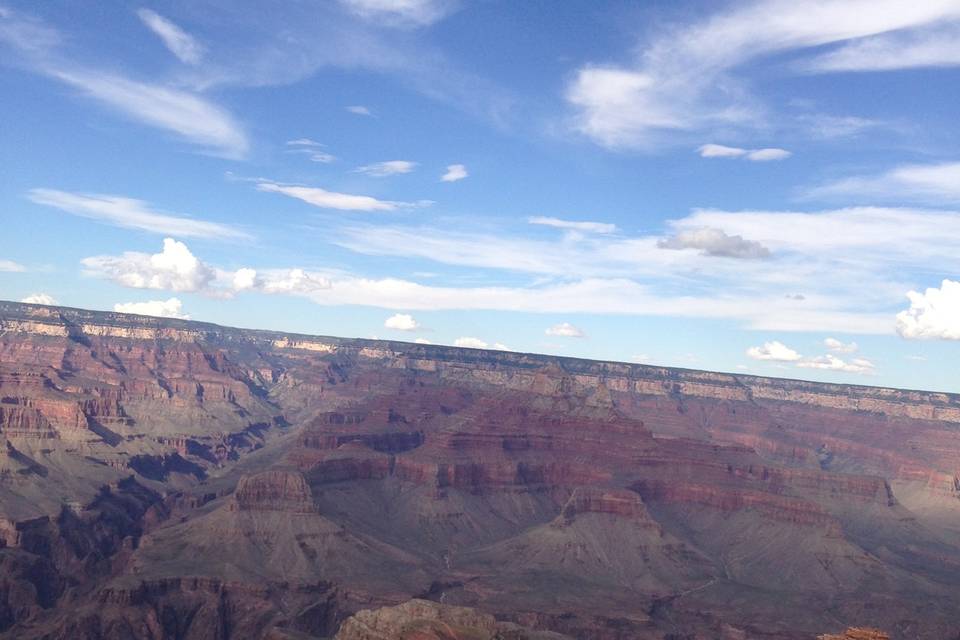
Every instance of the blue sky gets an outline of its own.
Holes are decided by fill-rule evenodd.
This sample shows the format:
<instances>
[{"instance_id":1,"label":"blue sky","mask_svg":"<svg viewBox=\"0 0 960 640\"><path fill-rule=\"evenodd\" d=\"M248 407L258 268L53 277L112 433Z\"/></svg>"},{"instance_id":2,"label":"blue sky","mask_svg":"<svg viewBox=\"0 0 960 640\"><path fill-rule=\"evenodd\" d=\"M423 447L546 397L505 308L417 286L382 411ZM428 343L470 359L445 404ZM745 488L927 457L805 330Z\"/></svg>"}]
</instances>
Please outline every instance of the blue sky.
<instances>
[{"instance_id":1,"label":"blue sky","mask_svg":"<svg viewBox=\"0 0 960 640\"><path fill-rule=\"evenodd\" d=\"M955 363L960 355L960 123L960 0L760 2L522 2L431 0L345 0L236 4L217 1L137 3L0 2L0 211L6 241L0 245L0 298L182 317L248 327L477 346L841 382L959 391Z\"/></svg>"}]
</instances>

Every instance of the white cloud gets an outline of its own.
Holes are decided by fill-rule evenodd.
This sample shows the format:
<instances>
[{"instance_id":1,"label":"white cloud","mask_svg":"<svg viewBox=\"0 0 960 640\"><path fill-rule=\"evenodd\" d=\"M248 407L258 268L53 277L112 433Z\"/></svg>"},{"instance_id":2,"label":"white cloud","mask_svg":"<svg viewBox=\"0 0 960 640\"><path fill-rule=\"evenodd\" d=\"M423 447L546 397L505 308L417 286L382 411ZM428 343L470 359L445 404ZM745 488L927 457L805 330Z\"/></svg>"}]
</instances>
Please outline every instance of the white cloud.
<instances>
[{"instance_id":1,"label":"white cloud","mask_svg":"<svg viewBox=\"0 0 960 640\"><path fill-rule=\"evenodd\" d=\"M739 235L732 236L717 228L706 227L698 229L686 229L678 231L674 236L658 241L657 246L662 249L670 249L674 250L691 249L700 250L703 255L718 257L725 257L743 259L761 259L770 257L770 250L758 242L747 240Z\"/></svg>"},{"instance_id":2,"label":"white cloud","mask_svg":"<svg viewBox=\"0 0 960 640\"><path fill-rule=\"evenodd\" d=\"M446 16L457 6L453 0L340 0L341 4L360 17L367 20L388 26L424 26L432 24Z\"/></svg>"},{"instance_id":3,"label":"white cloud","mask_svg":"<svg viewBox=\"0 0 960 640\"><path fill-rule=\"evenodd\" d=\"M581 338L586 337L586 334L579 328L567 322L563 322L547 328L544 334L551 336Z\"/></svg>"},{"instance_id":4,"label":"white cloud","mask_svg":"<svg viewBox=\"0 0 960 640\"><path fill-rule=\"evenodd\" d=\"M933 339L960 340L960 282L944 279L940 288L929 288L924 292L910 291L907 295L910 301L910 308L897 314L896 319L896 330L902 337L912 339Z\"/></svg>"},{"instance_id":5,"label":"white cloud","mask_svg":"<svg viewBox=\"0 0 960 640\"><path fill-rule=\"evenodd\" d=\"M232 280L233 289L237 291L242 291L255 288L258 284L257 271L251 268L239 268L234 274Z\"/></svg>"},{"instance_id":6,"label":"white cloud","mask_svg":"<svg viewBox=\"0 0 960 640\"><path fill-rule=\"evenodd\" d=\"M951 162L928 165L902 165L882 174L870 176L855 176L839 180L808 190L805 195L811 198L857 197L878 200L892 199L940 202L960 202L960 162Z\"/></svg>"},{"instance_id":7,"label":"white cloud","mask_svg":"<svg viewBox=\"0 0 960 640\"><path fill-rule=\"evenodd\" d=\"M845 343L832 337L828 337L823 342L828 350L838 353L853 353L858 350L858 346L856 342Z\"/></svg>"},{"instance_id":8,"label":"white cloud","mask_svg":"<svg viewBox=\"0 0 960 640\"><path fill-rule=\"evenodd\" d=\"M485 349L489 347L488 343L475 337L461 337L454 340L454 345L458 347L481 349Z\"/></svg>"},{"instance_id":9,"label":"white cloud","mask_svg":"<svg viewBox=\"0 0 960 640\"><path fill-rule=\"evenodd\" d=\"M182 319L189 319L190 316L182 313L182 303L178 298L172 297L166 300L156 300L141 302L118 303L114 305L114 311L120 313L124 313Z\"/></svg>"},{"instance_id":10,"label":"white cloud","mask_svg":"<svg viewBox=\"0 0 960 640\"><path fill-rule=\"evenodd\" d=\"M228 111L194 94L178 89L140 82L109 73L79 69L51 69L47 74L79 90L84 94L109 106L140 122L172 132L192 143L206 147L225 157L240 158L246 154L249 144L244 130Z\"/></svg>"},{"instance_id":11,"label":"white cloud","mask_svg":"<svg viewBox=\"0 0 960 640\"><path fill-rule=\"evenodd\" d=\"M744 158L756 162L764 162L784 159L789 157L793 154L785 149L775 148L747 149L744 148L732 147L711 143L703 145L697 149L701 157L708 158Z\"/></svg>"},{"instance_id":12,"label":"white cloud","mask_svg":"<svg viewBox=\"0 0 960 640\"><path fill-rule=\"evenodd\" d=\"M798 361L803 357L798 352L778 341L765 342L762 346L757 346L751 347L746 350L746 355L752 359L770 361L789 362Z\"/></svg>"},{"instance_id":13,"label":"white cloud","mask_svg":"<svg viewBox=\"0 0 960 640\"><path fill-rule=\"evenodd\" d=\"M886 125L882 121L854 116L837 116L826 114L809 114L798 117L798 120L806 132L816 138L829 139L851 137L857 136L865 131Z\"/></svg>"},{"instance_id":14,"label":"white cloud","mask_svg":"<svg viewBox=\"0 0 960 640\"><path fill-rule=\"evenodd\" d=\"M789 157L793 154L785 149L777 148L762 148L760 149L750 150L746 155L746 159L756 162L763 162L781 160Z\"/></svg>"},{"instance_id":15,"label":"white cloud","mask_svg":"<svg viewBox=\"0 0 960 640\"><path fill-rule=\"evenodd\" d=\"M696 308L701 317L723 317L742 321L752 328L774 331L815 331L829 333L894 333L891 311L912 283L904 276L914 270L929 270L932 263L945 273L960 273L960 212L903 208L861 207L808 212L696 210L686 217L668 222L669 235L615 235L571 234L549 239L470 227L468 220L457 224L458 230L401 224L349 226L340 230L336 243L361 253L428 260L443 264L497 270L503 275L535 277L535 284L507 287L500 301L483 297L483 303L514 309L522 303L513 299L513 291L527 290L537 297L587 281L602 283L596 292L586 292L579 302L540 299L543 311L562 313L581 312L596 303L614 312L650 315L682 315ZM768 260L721 260L694 249L671 251L659 249L656 244L680 233L705 228L722 229L728 237L748 238L771 251ZM444 304L471 304L451 292ZM615 302L605 298L611 289L618 289L622 298ZM416 308L399 300L394 308Z\"/></svg>"},{"instance_id":16,"label":"white cloud","mask_svg":"<svg viewBox=\"0 0 960 640\"><path fill-rule=\"evenodd\" d=\"M817 369L870 375L875 373L875 365L869 360L862 358L856 358L848 362L841 359L831 354L826 355L797 362L797 366L803 368Z\"/></svg>"},{"instance_id":17,"label":"white cloud","mask_svg":"<svg viewBox=\"0 0 960 640\"><path fill-rule=\"evenodd\" d=\"M213 239L250 239L250 235L231 226L152 210L147 203L141 200L115 195L74 193L51 189L38 188L28 191L28 198L36 203L53 207L72 214L125 228L142 230L160 234Z\"/></svg>"},{"instance_id":18,"label":"white cloud","mask_svg":"<svg viewBox=\"0 0 960 640\"><path fill-rule=\"evenodd\" d=\"M24 272L28 269L22 265L16 262L9 260L4 259L0 259L0 272Z\"/></svg>"},{"instance_id":19,"label":"white cloud","mask_svg":"<svg viewBox=\"0 0 960 640\"><path fill-rule=\"evenodd\" d=\"M568 230L591 233L604 234L611 234L616 232L617 228L615 224L590 221L573 221L565 220L553 217L541 216L534 216L527 219L529 224L546 226Z\"/></svg>"},{"instance_id":20,"label":"white cloud","mask_svg":"<svg viewBox=\"0 0 960 640\"><path fill-rule=\"evenodd\" d=\"M137 81L116 73L81 66L58 51L62 38L58 32L35 19L8 10L0 19L0 41L11 45L17 53L18 60L27 68L72 87L84 95L144 124L171 132L189 142L206 148L210 153L231 158L244 157L249 145L244 129L227 110L196 94L176 87Z\"/></svg>"},{"instance_id":21,"label":"white cloud","mask_svg":"<svg viewBox=\"0 0 960 640\"><path fill-rule=\"evenodd\" d=\"M297 153L306 154L311 161L327 164L334 162L337 158L333 155L323 150L326 145L312 140L308 138L300 138L293 140L287 141L286 146L291 147L288 151L292 153Z\"/></svg>"},{"instance_id":22,"label":"white cloud","mask_svg":"<svg viewBox=\"0 0 960 640\"><path fill-rule=\"evenodd\" d=\"M368 116L372 116L373 114L371 110L368 107L360 105L353 105L345 107L347 111L356 115Z\"/></svg>"},{"instance_id":23,"label":"white cloud","mask_svg":"<svg viewBox=\"0 0 960 640\"><path fill-rule=\"evenodd\" d=\"M412 172L417 166L416 162L401 160L392 160L390 161L385 161L359 167L354 172L362 173L374 177L387 177L400 174L404 174Z\"/></svg>"},{"instance_id":24,"label":"white cloud","mask_svg":"<svg viewBox=\"0 0 960 640\"><path fill-rule=\"evenodd\" d=\"M259 291L271 294L282 294L310 296L332 288L332 282L324 275L298 268L278 269L266 271L258 277L256 286Z\"/></svg>"},{"instance_id":25,"label":"white cloud","mask_svg":"<svg viewBox=\"0 0 960 640\"><path fill-rule=\"evenodd\" d=\"M734 127L756 127L765 124L765 107L745 89L745 83L736 75L739 68L764 57L893 32L943 23L960 18L960 5L950 0L910 3L894 0L864 0L796 2L785 0L767 0L745 4L721 5L726 8L689 25L657 29L654 37L639 48L633 62L622 66L589 64L578 70L565 95L575 111L573 127L602 145L610 147L643 147L677 139L679 133Z\"/></svg>"},{"instance_id":26,"label":"white cloud","mask_svg":"<svg viewBox=\"0 0 960 640\"><path fill-rule=\"evenodd\" d=\"M402 331L414 331L420 328L420 324L409 314L404 314L398 313L386 319L384 326L387 328Z\"/></svg>"},{"instance_id":27,"label":"white cloud","mask_svg":"<svg viewBox=\"0 0 960 640\"><path fill-rule=\"evenodd\" d=\"M328 191L318 187L310 187L294 185L288 185L265 181L259 181L256 186L259 191L278 193L301 200L316 207L349 211L391 211L403 206L414 206L408 203L385 201L369 196L348 194Z\"/></svg>"},{"instance_id":28,"label":"white cloud","mask_svg":"<svg viewBox=\"0 0 960 640\"><path fill-rule=\"evenodd\" d=\"M708 158L731 158L742 157L748 152L747 149L711 143L703 145L697 149L701 157Z\"/></svg>"},{"instance_id":29,"label":"white cloud","mask_svg":"<svg viewBox=\"0 0 960 640\"><path fill-rule=\"evenodd\" d=\"M149 254L137 252L126 252L120 256L95 256L86 258L81 261L90 275L109 279L126 287L146 289L160 289L176 291L204 291L216 280L216 273L214 269L205 264L190 252L186 245L171 238L166 238L163 242L163 250L157 254Z\"/></svg>"},{"instance_id":30,"label":"white cloud","mask_svg":"<svg viewBox=\"0 0 960 640\"><path fill-rule=\"evenodd\" d=\"M800 64L800 68L812 72L872 72L927 67L960 66L960 50L957 46L960 35L960 25L952 24L943 28L891 33L873 37L858 39Z\"/></svg>"},{"instance_id":31,"label":"white cloud","mask_svg":"<svg viewBox=\"0 0 960 640\"><path fill-rule=\"evenodd\" d=\"M433 343L432 342L426 339L422 338L417 338L413 341L417 344L429 345Z\"/></svg>"},{"instance_id":32,"label":"white cloud","mask_svg":"<svg viewBox=\"0 0 960 640\"><path fill-rule=\"evenodd\" d=\"M204 47L197 42L194 38L172 22L153 11L142 7L136 12L143 23L160 38L163 43L178 59L187 64L195 64L199 63L204 53Z\"/></svg>"},{"instance_id":33,"label":"white cloud","mask_svg":"<svg viewBox=\"0 0 960 640\"><path fill-rule=\"evenodd\" d=\"M461 180L465 178L469 175L464 164L453 164L447 166L446 171L441 178L441 181L446 182L453 182Z\"/></svg>"},{"instance_id":34,"label":"white cloud","mask_svg":"<svg viewBox=\"0 0 960 640\"><path fill-rule=\"evenodd\" d=\"M45 293L34 293L22 299L21 302L30 304L51 305L57 305L57 300L50 295Z\"/></svg>"}]
</instances>

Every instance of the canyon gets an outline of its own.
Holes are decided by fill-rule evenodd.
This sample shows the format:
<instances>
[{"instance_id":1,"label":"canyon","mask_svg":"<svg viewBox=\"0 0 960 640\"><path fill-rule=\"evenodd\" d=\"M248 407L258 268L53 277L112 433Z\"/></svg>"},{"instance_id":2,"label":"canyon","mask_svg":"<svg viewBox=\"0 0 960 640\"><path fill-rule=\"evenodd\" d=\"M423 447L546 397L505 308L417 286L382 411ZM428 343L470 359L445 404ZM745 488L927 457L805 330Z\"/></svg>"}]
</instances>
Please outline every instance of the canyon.
<instances>
[{"instance_id":1,"label":"canyon","mask_svg":"<svg viewBox=\"0 0 960 640\"><path fill-rule=\"evenodd\" d=\"M421 638L797 640L830 637L957 640L960 636L960 395L770 378L489 350L227 328L196 322L0 301L0 637L36 639Z\"/></svg>"}]
</instances>

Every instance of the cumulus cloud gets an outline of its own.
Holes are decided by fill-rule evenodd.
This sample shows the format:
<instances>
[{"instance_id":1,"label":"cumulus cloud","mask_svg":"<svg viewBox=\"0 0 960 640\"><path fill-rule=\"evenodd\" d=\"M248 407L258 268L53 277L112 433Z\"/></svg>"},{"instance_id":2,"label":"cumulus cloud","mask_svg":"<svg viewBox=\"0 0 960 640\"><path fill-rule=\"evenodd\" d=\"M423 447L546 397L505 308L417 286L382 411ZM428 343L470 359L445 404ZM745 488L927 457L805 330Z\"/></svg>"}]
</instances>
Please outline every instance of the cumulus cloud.
<instances>
[{"instance_id":1,"label":"cumulus cloud","mask_svg":"<svg viewBox=\"0 0 960 640\"><path fill-rule=\"evenodd\" d=\"M393 160L389 161L385 161L359 167L353 171L375 177L387 177L400 174L404 174L412 172L417 166L416 162L404 160Z\"/></svg>"},{"instance_id":2,"label":"cumulus cloud","mask_svg":"<svg viewBox=\"0 0 960 640\"><path fill-rule=\"evenodd\" d=\"M960 282L944 279L940 288L929 288L924 292L911 291L907 293L910 303L909 309L899 312L896 317L896 330L902 337L910 339L933 339L960 340Z\"/></svg>"},{"instance_id":3,"label":"cumulus cloud","mask_svg":"<svg viewBox=\"0 0 960 640\"><path fill-rule=\"evenodd\" d=\"M207 289L216 278L216 271L204 263L191 253L185 244L170 238L165 238L161 253L149 254L138 252L126 252L119 256L94 256L83 259L82 263L89 274L108 279L131 288L172 290L178 292L201 291Z\"/></svg>"},{"instance_id":4,"label":"cumulus cloud","mask_svg":"<svg viewBox=\"0 0 960 640\"><path fill-rule=\"evenodd\" d=\"M792 153L784 149L776 148L744 149L746 148L733 147L710 143L703 145L697 149L701 157L708 158L744 158L751 161L760 162L779 160L790 157Z\"/></svg>"},{"instance_id":5,"label":"cumulus cloud","mask_svg":"<svg viewBox=\"0 0 960 640\"><path fill-rule=\"evenodd\" d=\"M414 331L420 328L422 326L414 319L413 315L398 313L386 319L384 326L387 328L402 331Z\"/></svg>"},{"instance_id":6,"label":"cumulus cloud","mask_svg":"<svg viewBox=\"0 0 960 640\"><path fill-rule=\"evenodd\" d=\"M307 155L311 161L321 163L328 164L336 161L336 156L329 153L324 150L326 145L307 138L300 138L288 141L285 143L289 147L288 152L293 153L298 153Z\"/></svg>"},{"instance_id":7,"label":"cumulus cloud","mask_svg":"<svg viewBox=\"0 0 960 640\"><path fill-rule=\"evenodd\" d=\"M854 176L827 183L807 190L804 195L809 198L819 198L828 199L853 196L875 200L888 200L892 199L928 202L960 202L960 162L921 165L902 165L879 175Z\"/></svg>"},{"instance_id":8,"label":"cumulus cloud","mask_svg":"<svg viewBox=\"0 0 960 640\"><path fill-rule=\"evenodd\" d=\"M163 43L178 59L187 64L198 64L202 58L204 53L204 47L197 42L193 37L169 20L149 9L142 8L137 11L137 15L145 25L159 37Z\"/></svg>"},{"instance_id":9,"label":"cumulus cloud","mask_svg":"<svg viewBox=\"0 0 960 640\"><path fill-rule=\"evenodd\" d=\"M232 283L233 290L242 291L252 289L258 286L261 281L258 279L256 270L249 268L240 268L233 274Z\"/></svg>"},{"instance_id":10,"label":"cumulus cloud","mask_svg":"<svg viewBox=\"0 0 960 640\"><path fill-rule=\"evenodd\" d=\"M802 359L802 355L791 348L778 341L765 342L762 346L755 346L747 349L746 354L750 358L758 360L786 362L794 362Z\"/></svg>"},{"instance_id":11,"label":"cumulus cloud","mask_svg":"<svg viewBox=\"0 0 960 640\"><path fill-rule=\"evenodd\" d=\"M330 289L332 285L331 281L323 275L305 270L301 268L294 268L290 269L277 269L266 271L256 279L256 289L262 292L273 294L285 294L309 296L318 292Z\"/></svg>"},{"instance_id":12,"label":"cumulus cloud","mask_svg":"<svg viewBox=\"0 0 960 640\"><path fill-rule=\"evenodd\" d=\"M356 115L369 116L373 116L372 111L368 107L361 105L353 105L345 107L346 111L347 111Z\"/></svg>"},{"instance_id":13,"label":"cumulus cloud","mask_svg":"<svg viewBox=\"0 0 960 640\"><path fill-rule=\"evenodd\" d=\"M856 342L845 343L832 337L828 337L823 342L825 347L829 350L838 353L853 353L858 350L858 346Z\"/></svg>"},{"instance_id":14,"label":"cumulus cloud","mask_svg":"<svg viewBox=\"0 0 960 640\"><path fill-rule=\"evenodd\" d=\"M422 338L417 338L413 341L417 344L429 345L433 343L432 342L426 339Z\"/></svg>"},{"instance_id":15,"label":"cumulus cloud","mask_svg":"<svg viewBox=\"0 0 960 640\"><path fill-rule=\"evenodd\" d=\"M748 92L738 72L752 62L781 54L890 33L950 23L960 17L960 5L952 2L927 2L907 4L899 0L848 0L844 2L797 3L780 0L763 0L756 2L713 5L722 8L685 25L656 29L656 35L644 44L628 64L588 64L578 69L568 87L565 97L574 110L573 127L600 144L610 147L643 147L674 140L681 134L697 131L756 127L765 123L766 106Z\"/></svg>"},{"instance_id":16,"label":"cumulus cloud","mask_svg":"<svg viewBox=\"0 0 960 640\"><path fill-rule=\"evenodd\" d=\"M28 269L22 265L16 262L9 260L4 259L0 259L0 272L24 272Z\"/></svg>"},{"instance_id":17,"label":"cumulus cloud","mask_svg":"<svg viewBox=\"0 0 960 640\"><path fill-rule=\"evenodd\" d=\"M761 259L770 257L770 250L758 242L747 240L739 235L729 235L719 228L705 228L681 230L671 237L658 241L657 246L662 249L680 250L685 249L696 249L701 251L703 255L744 259Z\"/></svg>"},{"instance_id":18,"label":"cumulus cloud","mask_svg":"<svg viewBox=\"0 0 960 640\"><path fill-rule=\"evenodd\" d=\"M551 336L578 338L586 337L586 334L579 328L567 322L562 322L546 329L545 334Z\"/></svg>"},{"instance_id":19,"label":"cumulus cloud","mask_svg":"<svg viewBox=\"0 0 960 640\"><path fill-rule=\"evenodd\" d=\"M618 230L615 224L590 221L573 221L560 219L555 217L539 216L528 217L528 224L547 226L567 230L590 233L605 234L615 233Z\"/></svg>"},{"instance_id":20,"label":"cumulus cloud","mask_svg":"<svg viewBox=\"0 0 960 640\"><path fill-rule=\"evenodd\" d=\"M172 297L166 300L155 300L140 302L118 303L114 305L114 311L120 313L124 313L182 319L189 319L190 316L182 313L182 303L178 298Z\"/></svg>"},{"instance_id":21,"label":"cumulus cloud","mask_svg":"<svg viewBox=\"0 0 960 640\"><path fill-rule=\"evenodd\" d=\"M329 191L318 187L310 187L294 185L288 185L266 181L259 181L256 186L259 191L277 193L301 200L316 207L346 211L392 211L400 207L416 206L414 204L380 200L371 196L348 194Z\"/></svg>"},{"instance_id":22,"label":"cumulus cloud","mask_svg":"<svg viewBox=\"0 0 960 640\"><path fill-rule=\"evenodd\" d=\"M488 343L476 337L461 337L454 340L454 345L458 347L481 349L485 349L489 347Z\"/></svg>"},{"instance_id":23,"label":"cumulus cloud","mask_svg":"<svg viewBox=\"0 0 960 640\"><path fill-rule=\"evenodd\" d=\"M453 182L461 180L469 176L466 167L462 164L453 164L447 166L446 171L441 177L441 181L446 182Z\"/></svg>"},{"instance_id":24,"label":"cumulus cloud","mask_svg":"<svg viewBox=\"0 0 960 640\"><path fill-rule=\"evenodd\" d=\"M30 304L51 305L56 305L57 303L56 299L50 295L45 293L34 293L22 299L21 302Z\"/></svg>"},{"instance_id":25,"label":"cumulus cloud","mask_svg":"<svg viewBox=\"0 0 960 640\"><path fill-rule=\"evenodd\" d=\"M245 240L252 238L249 234L232 226L154 210L145 201L116 195L81 193L75 193L52 189L38 188L28 191L28 198L36 203L52 207L71 214L119 227L147 231L153 233L183 237L194 237L214 239Z\"/></svg>"},{"instance_id":26,"label":"cumulus cloud","mask_svg":"<svg viewBox=\"0 0 960 640\"><path fill-rule=\"evenodd\" d=\"M797 362L797 366L802 368L817 369L870 375L875 373L875 365L870 361L864 358L856 358L848 362L832 354L826 355Z\"/></svg>"},{"instance_id":27,"label":"cumulus cloud","mask_svg":"<svg viewBox=\"0 0 960 640\"><path fill-rule=\"evenodd\" d=\"M363 19L383 25L397 27L417 27L430 25L443 18L456 8L457 3L452 0L340 0L341 4L350 11Z\"/></svg>"}]
</instances>

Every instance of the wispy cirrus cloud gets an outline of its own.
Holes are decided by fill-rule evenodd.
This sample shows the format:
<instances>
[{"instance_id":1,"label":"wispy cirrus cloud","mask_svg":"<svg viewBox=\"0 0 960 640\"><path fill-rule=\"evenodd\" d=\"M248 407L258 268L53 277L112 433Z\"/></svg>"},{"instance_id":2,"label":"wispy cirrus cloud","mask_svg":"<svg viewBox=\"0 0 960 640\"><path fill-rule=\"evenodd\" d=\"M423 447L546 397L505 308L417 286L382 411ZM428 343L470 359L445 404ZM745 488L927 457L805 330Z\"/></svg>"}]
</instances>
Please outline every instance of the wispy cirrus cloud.
<instances>
[{"instance_id":1,"label":"wispy cirrus cloud","mask_svg":"<svg viewBox=\"0 0 960 640\"><path fill-rule=\"evenodd\" d=\"M235 240L249 240L253 236L232 225L191 218L186 216L153 210L149 204L141 200L117 195L68 192L54 189L37 188L29 191L27 197L35 203L52 207L71 214L115 226L180 237Z\"/></svg>"},{"instance_id":2,"label":"wispy cirrus cloud","mask_svg":"<svg viewBox=\"0 0 960 640\"><path fill-rule=\"evenodd\" d=\"M440 20L456 9L459 3L454 0L340 0L341 4L351 12L363 19L385 26L396 27L420 27L432 24Z\"/></svg>"},{"instance_id":3,"label":"wispy cirrus cloud","mask_svg":"<svg viewBox=\"0 0 960 640\"><path fill-rule=\"evenodd\" d=\"M607 148L649 147L675 140L684 133L735 127L753 129L765 122L767 107L749 91L738 70L746 64L778 54L887 34L954 24L960 17L960 4L942 1L906 4L897 0L859 0L795 3L784 0L767 0L745 4L733 4L689 24L660 29L639 50L630 64L591 63L579 68L566 90L566 99L573 109L572 127ZM787 72L794 68L785 62L783 69Z\"/></svg>"},{"instance_id":4,"label":"wispy cirrus cloud","mask_svg":"<svg viewBox=\"0 0 960 640\"><path fill-rule=\"evenodd\" d=\"M334 162L337 158L325 150L326 145L308 138L300 138L287 141L286 144L289 153L298 153L307 155L311 161L326 164Z\"/></svg>"},{"instance_id":5,"label":"wispy cirrus cloud","mask_svg":"<svg viewBox=\"0 0 960 640\"><path fill-rule=\"evenodd\" d=\"M960 202L960 162L946 162L935 164L906 164L879 174L848 177L808 189L803 192L804 197L814 199L856 198L860 200L886 201L890 200L947 203Z\"/></svg>"},{"instance_id":6,"label":"wispy cirrus cloud","mask_svg":"<svg viewBox=\"0 0 960 640\"><path fill-rule=\"evenodd\" d=\"M697 150L700 156L706 158L743 158L755 162L766 162L780 160L788 158L793 154L791 152L780 148L766 148L750 149L734 147L711 143L702 145Z\"/></svg>"},{"instance_id":7,"label":"wispy cirrus cloud","mask_svg":"<svg viewBox=\"0 0 960 640\"><path fill-rule=\"evenodd\" d=\"M149 9L142 8L137 11L138 17L151 31L157 35L169 51L175 55L180 61L189 64L196 64L200 62L204 53L204 47L194 38L170 20Z\"/></svg>"},{"instance_id":8,"label":"wispy cirrus cloud","mask_svg":"<svg viewBox=\"0 0 960 640\"><path fill-rule=\"evenodd\" d=\"M374 177L386 177L409 173L413 171L417 166L416 162L405 160L393 160L389 161L384 161L358 167L353 171Z\"/></svg>"},{"instance_id":9,"label":"wispy cirrus cloud","mask_svg":"<svg viewBox=\"0 0 960 640\"><path fill-rule=\"evenodd\" d=\"M0 272L23 272L27 271L26 267L21 264L14 261L9 260L5 259L0 259Z\"/></svg>"},{"instance_id":10,"label":"wispy cirrus cloud","mask_svg":"<svg viewBox=\"0 0 960 640\"><path fill-rule=\"evenodd\" d=\"M0 43L7 46L20 64L33 71L71 87L81 95L100 103L133 120L174 134L180 138L203 148L209 153L230 158L241 158L248 152L249 142L243 128L229 111L198 94L177 87L135 80L120 74L78 64L60 50L63 40L57 30L30 16L6 8L0 15Z\"/></svg>"},{"instance_id":11,"label":"wispy cirrus cloud","mask_svg":"<svg viewBox=\"0 0 960 640\"><path fill-rule=\"evenodd\" d=\"M362 105L352 105L345 107L345 110L352 114L371 117L375 114L367 107Z\"/></svg>"},{"instance_id":12,"label":"wispy cirrus cloud","mask_svg":"<svg viewBox=\"0 0 960 640\"><path fill-rule=\"evenodd\" d=\"M551 227L565 230L589 233L606 234L611 234L616 232L617 228L615 224L592 221L586 221L566 220L549 216L532 216L527 219L529 224Z\"/></svg>"},{"instance_id":13,"label":"wispy cirrus cloud","mask_svg":"<svg viewBox=\"0 0 960 640\"><path fill-rule=\"evenodd\" d=\"M960 66L960 49L956 46L960 38L960 24L954 23L932 28L909 31L897 31L872 37L858 39L798 64L801 70L813 73L854 72L873 72L915 68Z\"/></svg>"},{"instance_id":14,"label":"wispy cirrus cloud","mask_svg":"<svg viewBox=\"0 0 960 640\"><path fill-rule=\"evenodd\" d=\"M430 201L422 201L414 203L380 200L372 196L349 194L330 191L317 187L284 184L267 181L258 181L255 188L260 191L280 194L297 199L319 208L347 211L392 211L402 208L425 206L429 205Z\"/></svg>"}]
</instances>

